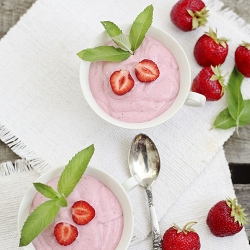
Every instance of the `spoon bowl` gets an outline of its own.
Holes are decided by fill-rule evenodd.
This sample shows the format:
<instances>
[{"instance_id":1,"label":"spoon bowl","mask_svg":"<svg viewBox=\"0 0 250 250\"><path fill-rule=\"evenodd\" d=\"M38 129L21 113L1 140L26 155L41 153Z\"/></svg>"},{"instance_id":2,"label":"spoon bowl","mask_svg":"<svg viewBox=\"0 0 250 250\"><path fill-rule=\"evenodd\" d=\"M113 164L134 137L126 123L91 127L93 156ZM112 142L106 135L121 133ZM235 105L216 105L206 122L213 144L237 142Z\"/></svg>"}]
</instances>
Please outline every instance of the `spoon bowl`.
<instances>
[{"instance_id":1,"label":"spoon bowl","mask_svg":"<svg viewBox=\"0 0 250 250\"><path fill-rule=\"evenodd\" d=\"M129 157L129 167L131 175L133 176L136 174L141 180L141 185L146 188L150 186L157 178L159 174L160 168L160 159L158 151L154 143L153 142L147 135L143 134L138 134L133 140L130 148Z\"/></svg>"}]
</instances>

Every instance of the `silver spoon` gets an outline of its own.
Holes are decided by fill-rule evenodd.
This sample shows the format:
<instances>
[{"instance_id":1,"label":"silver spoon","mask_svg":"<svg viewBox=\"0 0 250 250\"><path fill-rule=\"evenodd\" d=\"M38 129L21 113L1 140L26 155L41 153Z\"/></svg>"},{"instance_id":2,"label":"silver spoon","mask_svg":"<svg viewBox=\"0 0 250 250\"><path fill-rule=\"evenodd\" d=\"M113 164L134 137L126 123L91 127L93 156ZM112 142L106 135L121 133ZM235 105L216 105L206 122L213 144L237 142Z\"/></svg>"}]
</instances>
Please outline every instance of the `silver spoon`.
<instances>
[{"instance_id":1,"label":"silver spoon","mask_svg":"<svg viewBox=\"0 0 250 250\"><path fill-rule=\"evenodd\" d=\"M157 178L160 170L160 159L158 151L155 145L151 139L147 135L143 134L138 134L133 140L130 148L129 157L129 166L130 172L132 176L137 175L141 180L141 184L145 189L147 194L148 200L149 209L150 213L152 230L153 244L153 249L157 250L161 249L161 239L159 227L154 205L153 200L151 185Z\"/></svg>"}]
</instances>

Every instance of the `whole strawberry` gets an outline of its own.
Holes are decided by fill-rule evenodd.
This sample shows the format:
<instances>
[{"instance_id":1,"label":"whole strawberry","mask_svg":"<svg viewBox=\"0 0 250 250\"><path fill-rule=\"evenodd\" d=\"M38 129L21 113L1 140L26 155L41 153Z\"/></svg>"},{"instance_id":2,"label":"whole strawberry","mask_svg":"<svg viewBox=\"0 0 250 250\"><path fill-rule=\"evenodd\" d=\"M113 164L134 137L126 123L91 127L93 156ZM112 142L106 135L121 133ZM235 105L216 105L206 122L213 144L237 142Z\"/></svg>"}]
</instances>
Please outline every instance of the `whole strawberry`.
<instances>
[{"instance_id":1,"label":"whole strawberry","mask_svg":"<svg viewBox=\"0 0 250 250\"><path fill-rule=\"evenodd\" d=\"M176 225L175 225L167 230L164 234L162 242L162 249L165 250L199 250L201 247L199 235L192 229L192 226L197 223L195 222L189 222L181 229Z\"/></svg>"},{"instance_id":2,"label":"whole strawberry","mask_svg":"<svg viewBox=\"0 0 250 250\"><path fill-rule=\"evenodd\" d=\"M215 32L210 28L209 27L209 32L207 32L198 39L194 47L194 56L196 60L199 65L204 67L212 65L214 66L221 65L225 60L227 56L228 52L228 45L227 43L228 39L223 37L218 39L217 35L217 31Z\"/></svg>"},{"instance_id":3,"label":"whole strawberry","mask_svg":"<svg viewBox=\"0 0 250 250\"><path fill-rule=\"evenodd\" d=\"M175 25L180 29L183 31L190 31L195 29L206 24L207 20L206 19L208 16L208 10L206 10L206 7L203 1L199 0L179 0L173 7L170 14L171 19L174 25Z\"/></svg>"},{"instance_id":4,"label":"whole strawberry","mask_svg":"<svg viewBox=\"0 0 250 250\"><path fill-rule=\"evenodd\" d=\"M240 72L246 77L250 77L250 43L244 42L243 40L242 44L239 45L241 46L238 46L235 52L235 65L239 72Z\"/></svg>"},{"instance_id":5,"label":"whole strawberry","mask_svg":"<svg viewBox=\"0 0 250 250\"><path fill-rule=\"evenodd\" d=\"M212 233L214 235L218 237L230 236L235 234L241 231L243 227L244 224L246 224L246 214L244 213L244 209L242 209L240 204L237 203L237 199L236 198L232 200L232 199L228 198L228 199L220 201L213 206L210 210L207 217L206 222Z\"/></svg>"},{"instance_id":6,"label":"whole strawberry","mask_svg":"<svg viewBox=\"0 0 250 250\"><path fill-rule=\"evenodd\" d=\"M224 94L224 91L226 87L224 84L224 78L221 74L220 66L212 67L214 66L207 66L200 71L198 75L194 78L192 86L192 91L195 92L199 93L205 96L207 101L216 101L220 99L221 99Z\"/></svg>"}]
</instances>

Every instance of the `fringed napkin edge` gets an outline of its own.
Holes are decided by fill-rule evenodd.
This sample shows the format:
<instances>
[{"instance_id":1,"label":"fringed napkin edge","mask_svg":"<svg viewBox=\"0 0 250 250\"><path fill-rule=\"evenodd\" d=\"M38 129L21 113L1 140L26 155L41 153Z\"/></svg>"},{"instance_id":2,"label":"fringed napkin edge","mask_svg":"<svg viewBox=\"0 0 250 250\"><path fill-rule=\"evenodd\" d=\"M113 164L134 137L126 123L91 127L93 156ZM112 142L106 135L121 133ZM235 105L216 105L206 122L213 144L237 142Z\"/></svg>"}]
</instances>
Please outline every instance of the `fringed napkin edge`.
<instances>
[{"instance_id":1,"label":"fringed napkin edge","mask_svg":"<svg viewBox=\"0 0 250 250\"><path fill-rule=\"evenodd\" d=\"M26 171L34 169L36 171L41 174L42 173L50 169L52 167L42 159L36 155L37 154L30 149L18 138L14 135L4 126L0 124L0 140L6 144L10 147L12 151L22 158L23 159L19 159L14 162L9 161L1 163L0 164L0 176L4 176L9 175L14 173Z\"/></svg>"}]
</instances>

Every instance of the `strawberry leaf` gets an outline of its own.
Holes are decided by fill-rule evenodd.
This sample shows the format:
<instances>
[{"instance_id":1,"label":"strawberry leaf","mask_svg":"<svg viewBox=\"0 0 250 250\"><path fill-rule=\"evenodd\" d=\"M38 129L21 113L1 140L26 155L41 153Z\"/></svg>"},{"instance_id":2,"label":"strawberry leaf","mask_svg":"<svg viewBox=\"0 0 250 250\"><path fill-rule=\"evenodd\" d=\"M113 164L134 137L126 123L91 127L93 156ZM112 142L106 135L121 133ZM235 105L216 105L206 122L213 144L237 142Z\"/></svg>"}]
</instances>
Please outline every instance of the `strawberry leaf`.
<instances>
[{"instance_id":1,"label":"strawberry leaf","mask_svg":"<svg viewBox=\"0 0 250 250\"><path fill-rule=\"evenodd\" d=\"M78 56L82 59L86 61L94 62L97 61L104 61L119 62L128 59L131 54L127 51L125 51L120 48L116 48L112 46L97 46L99 47L85 49L77 53Z\"/></svg>"},{"instance_id":2,"label":"strawberry leaf","mask_svg":"<svg viewBox=\"0 0 250 250\"><path fill-rule=\"evenodd\" d=\"M51 198L52 199L58 196L58 194L52 187L42 183L33 183L33 184L37 191L41 193L41 194L47 198Z\"/></svg>"},{"instance_id":3,"label":"strawberry leaf","mask_svg":"<svg viewBox=\"0 0 250 250\"><path fill-rule=\"evenodd\" d=\"M75 155L69 162L62 173L59 179L57 188L59 193L64 195L66 197L72 192L74 188L81 178L86 169L89 162L94 152L94 146L92 145L82 150Z\"/></svg>"},{"instance_id":4,"label":"strawberry leaf","mask_svg":"<svg viewBox=\"0 0 250 250\"><path fill-rule=\"evenodd\" d=\"M228 108L225 109L219 113L219 114L216 118L213 125L213 128L218 128L223 129L225 130L236 126L236 122L232 117L229 112Z\"/></svg>"},{"instance_id":5,"label":"strawberry leaf","mask_svg":"<svg viewBox=\"0 0 250 250\"><path fill-rule=\"evenodd\" d=\"M29 244L31 242L54 220L60 209L60 208L57 204L57 200L50 200L45 202L35 209L30 215L27 219L24 224L21 232L21 236L19 246L25 246Z\"/></svg>"},{"instance_id":6,"label":"strawberry leaf","mask_svg":"<svg viewBox=\"0 0 250 250\"><path fill-rule=\"evenodd\" d=\"M144 9L144 11L139 14L134 21L131 28L129 36L130 44L131 42L132 51L135 51L141 44L146 34L152 23L153 19L153 7L154 6L150 5Z\"/></svg>"}]
</instances>

